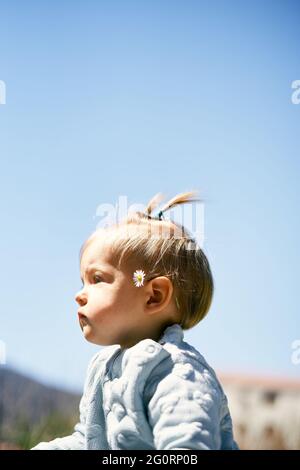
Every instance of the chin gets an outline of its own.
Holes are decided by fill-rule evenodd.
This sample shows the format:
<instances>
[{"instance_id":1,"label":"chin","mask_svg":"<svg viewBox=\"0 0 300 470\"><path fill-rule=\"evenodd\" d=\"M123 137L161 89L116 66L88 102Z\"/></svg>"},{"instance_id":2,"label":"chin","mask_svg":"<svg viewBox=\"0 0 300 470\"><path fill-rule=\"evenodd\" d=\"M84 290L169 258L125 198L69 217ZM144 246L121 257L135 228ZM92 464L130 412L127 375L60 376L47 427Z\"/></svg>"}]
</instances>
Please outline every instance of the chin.
<instances>
[{"instance_id":1,"label":"chin","mask_svg":"<svg viewBox=\"0 0 300 470\"><path fill-rule=\"evenodd\" d=\"M96 344L100 346L109 346L117 344L120 344L117 342L113 342L106 338L107 339L103 339L95 337L93 338L87 338L90 343Z\"/></svg>"},{"instance_id":2,"label":"chin","mask_svg":"<svg viewBox=\"0 0 300 470\"><path fill-rule=\"evenodd\" d=\"M87 332L83 334L85 335L84 336L87 341L93 344L100 345L107 345L97 338L98 337L93 336L91 332Z\"/></svg>"},{"instance_id":3,"label":"chin","mask_svg":"<svg viewBox=\"0 0 300 470\"><path fill-rule=\"evenodd\" d=\"M93 342L93 335L91 329L87 326L86 325L83 329L83 334L86 340L91 341L89 342Z\"/></svg>"}]
</instances>

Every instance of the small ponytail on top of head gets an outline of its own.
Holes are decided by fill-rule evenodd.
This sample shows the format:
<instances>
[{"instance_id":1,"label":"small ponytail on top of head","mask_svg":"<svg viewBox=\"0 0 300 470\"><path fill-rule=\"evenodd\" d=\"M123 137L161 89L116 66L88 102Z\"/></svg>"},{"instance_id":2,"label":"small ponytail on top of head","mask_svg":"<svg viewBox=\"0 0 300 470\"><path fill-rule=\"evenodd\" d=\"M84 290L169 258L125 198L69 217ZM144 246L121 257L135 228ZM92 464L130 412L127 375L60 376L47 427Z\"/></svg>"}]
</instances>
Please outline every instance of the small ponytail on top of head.
<instances>
[{"instance_id":1,"label":"small ponytail on top of head","mask_svg":"<svg viewBox=\"0 0 300 470\"><path fill-rule=\"evenodd\" d=\"M177 205L187 203L199 201L200 203L201 199L196 199L193 197L197 195L197 191L190 191L188 192L181 193L176 196L170 200L165 204L161 210L161 212L165 212L166 210L171 208Z\"/></svg>"},{"instance_id":2,"label":"small ponytail on top of head","mask_svg":"<svg viewBox=\"0 0 300 470\"><path fill-rule=\"evenodd\" d=\"M154 217L151 216L152 213L158 205L159 205L163 198L164 197L162 193L157 193L149 202L147 205L146 210L147 217L150 219Z\"/></svg>"},{"instance_id":3,"label":"small ponytail on top of head","mask_svg":"<svg viewBox=\"0 0 300 470\"><path fill-rule=\"evenodd\" d=\"M146 214L149 219L153 218L157 218L160 220L166 210L170 209L178 205L193 202L197 202L197 201L201 202L201 199L195 199L196 194L197 196L198 191L190 191L184 192L179 194L168 201L162 208L159 212L157 217L152 217L151 215L155 208L159 205L163 198L163 193L157 193L149 202L146 207Z\"/></svg>"}]
</instances>

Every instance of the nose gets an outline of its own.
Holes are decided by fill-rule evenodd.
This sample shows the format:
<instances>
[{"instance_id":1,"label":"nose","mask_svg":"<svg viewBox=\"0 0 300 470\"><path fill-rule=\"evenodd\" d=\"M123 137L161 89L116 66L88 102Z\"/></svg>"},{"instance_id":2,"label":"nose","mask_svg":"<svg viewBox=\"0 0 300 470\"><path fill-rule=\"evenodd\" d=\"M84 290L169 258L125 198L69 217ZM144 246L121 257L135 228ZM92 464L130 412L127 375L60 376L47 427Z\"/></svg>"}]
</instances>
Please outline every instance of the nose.
<instances>
[{"instance_id":1,"label":"nose","mask_svg":"<svg viewBox=\"0 0 300 470\"><path fill-rule=\"evenodd\" d=\"M87 300L86 296L82 291L81 289L75 296L75 300L80 306L84 306L87 302Z\"/></svg>"}]
</instances>

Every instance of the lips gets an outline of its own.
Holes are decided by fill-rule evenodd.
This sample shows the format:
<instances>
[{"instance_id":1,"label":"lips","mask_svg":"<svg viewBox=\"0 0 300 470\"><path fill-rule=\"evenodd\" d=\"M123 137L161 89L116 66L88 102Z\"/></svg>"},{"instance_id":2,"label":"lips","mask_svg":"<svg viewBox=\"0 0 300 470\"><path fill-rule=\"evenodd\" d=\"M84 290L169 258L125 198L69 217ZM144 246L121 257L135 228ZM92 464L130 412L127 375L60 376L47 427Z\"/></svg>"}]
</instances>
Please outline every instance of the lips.
<instances>
[{"instance_id":1,"label":"lips","mask_svg":"<svg viewBox=\"0 0 300 470\"><path fill-rule=\"evenodd\" d=\"M88 319L85 315L80 312L78 312L78 317L81 328L82 330L83 326L84 326L88 324Z\"/></svg>"}]
</instances>

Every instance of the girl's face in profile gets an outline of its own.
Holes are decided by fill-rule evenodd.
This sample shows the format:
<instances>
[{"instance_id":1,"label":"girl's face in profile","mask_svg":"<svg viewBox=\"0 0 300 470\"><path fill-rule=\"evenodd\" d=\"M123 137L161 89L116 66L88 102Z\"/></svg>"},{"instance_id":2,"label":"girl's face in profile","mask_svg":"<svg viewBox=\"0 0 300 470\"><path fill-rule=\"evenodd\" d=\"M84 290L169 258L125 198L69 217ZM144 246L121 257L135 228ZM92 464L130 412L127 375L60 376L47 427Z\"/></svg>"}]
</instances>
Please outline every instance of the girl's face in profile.
<instances>
[{"instance_id":1,"label":"girl's face in profile","mask_svg":"<svg viewBox=\"0 0 300 470\"><path fill-rule=\"evenodd\" d=\"M103 236L99 236L90 242L83 253L81 260L81 277L83 284L82 289L76 294L75 299L79 306L78 315L80 325L86 339L94 344L107 345L119 344L123 347L130 347L138 335L138 329L143 326L143 315L144 287L136 287L133 280L133 273L117 270L110 262L110 250L109 243ZM136 269L141 268L137 265Z\"/></svg>"}]
</instances>

